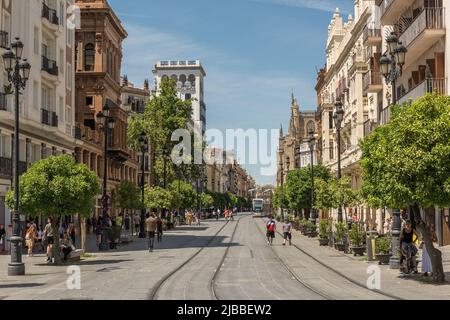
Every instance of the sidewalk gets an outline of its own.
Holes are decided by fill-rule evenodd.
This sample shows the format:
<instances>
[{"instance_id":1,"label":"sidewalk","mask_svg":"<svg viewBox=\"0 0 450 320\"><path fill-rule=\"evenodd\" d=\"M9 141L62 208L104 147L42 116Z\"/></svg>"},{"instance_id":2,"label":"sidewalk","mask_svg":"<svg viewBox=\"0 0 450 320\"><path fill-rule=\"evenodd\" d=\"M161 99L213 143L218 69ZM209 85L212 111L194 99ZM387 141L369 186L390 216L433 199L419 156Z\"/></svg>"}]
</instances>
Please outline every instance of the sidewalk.
<instances>
[{"instance_id":1,"label":"sidewalk","mask_svg":"<svg viewBox=\"0 0 450 320\"><path fill-rule=\"evenodd\" d=\"M444 268L447 274L447 284L437 285L427 282L426 278L420 275L401 275L399 270L392 270L386 265L380 266L381 272L381 289L380 291L389 295L405 299L434 300L445 300L450 299L450 246L440 248L443 254ZM329 247L320 247L317 239L311 239L302 235L297 231L293 231L293 244L297 245L304 253L327 267L362 286L366 287L369 276L367 272L370 265L374 265L378 266L378 262L366 262L363 257L355 257L341 253Z\"/></svg>"},{"instance_id":2,"label":"sidewalk","mask_svg":"<svg viewBox=\"0 0 450 320\"><path fill-rule=\"evenodd\" d=\"M166 231L162 243L156 243L155 252L149 253L147 245L148 239L137 239L129 244L120 246L118 250L111 250L107 252L98 252L95 245L95 237L92 235L88 237L89 243L88 247L94 256L73 264L80 267L81 275L81 290L69 290L66 283L70 275L67 271L68 265L58 266L46 265L45 260L45 255L40 254L30 258L24 255L23 260L26 266L26 275L22 277L7 277L7 266L10 261L10 256L0 256L0 299L24 300L71 300L75 299L96 300L120 299L133 300L145 300L151 288L164 276L177 268L201 247L205 245L224 223L223 221L203 221L201 226L179 226L174 230Z\"/></svg>"}]
</instances>

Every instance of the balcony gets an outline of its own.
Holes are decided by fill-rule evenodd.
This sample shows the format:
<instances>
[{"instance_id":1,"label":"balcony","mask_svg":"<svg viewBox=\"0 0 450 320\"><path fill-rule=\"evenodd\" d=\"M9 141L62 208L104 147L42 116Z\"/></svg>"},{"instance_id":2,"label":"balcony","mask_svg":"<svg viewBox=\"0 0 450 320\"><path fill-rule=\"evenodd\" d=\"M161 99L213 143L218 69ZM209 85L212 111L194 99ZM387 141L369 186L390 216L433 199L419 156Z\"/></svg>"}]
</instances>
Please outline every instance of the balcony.
<instances>
[{"instance_id":1,"label":"balcony","mask_svg":"<svg viewBox=\"0 0 450 320\"><path fill-rule=\"evenodd\" d=\"M364 122L364 137L366 137L370 135L376 128L376 123L375 123L370 119L368 119L368 120Z\"/></svg>"},{"instance_id":2,"label":"balcony","mask_svg":"<svg viewBox=\"0 0 450 320\"><path fill-rule=\"evenodd\" d=\"M432 47L436 43L446 34L445 25L445 8L425 8L405 29L398 39L407 47L408 51L406 59L406 64L407 64L417 60L411 57L419 57Z\"/></svg>"},{"instance_id":3,"label":"balcony","mask_svg":"<svg viewBox=\"0 0 450 320\"><path fill-rule=\"evenodd\" d=\"M442 79L426 79L422 82L413 88L409 91L400 95L398 102L400 104L407 102L410 100L414 101L421 97L427 93L431 93L435 92L440 95L447 95L447 83L446 79L440 78Z\"/></svg>"},{"instance_id":4,"label":"balcony","mask_svg":"<svg viewBox=\"0 0 450 320\"><path fill-rule=\"evenodd\" d=\"M79 140L85 141L93 144L100 145L101 145L103 141L103 137L102 133L96 130L93 130L90 128L81 124L77 123L75 129L75 138Z\"/></svg>"},{"instance_id":5,"label":"balcony","mask_svg":"<svg viewBox=\"0 0 450 320\"><path fill-rule=\"evenodd\" d=\"M381 13L381 25L394 25L398 20L402 13L406 10L411 6L412 2L411 0L383 0L380 5Z\"/></svg>"},{"instance_id":6,"label":"balcony","mask_svg":"<svg viewBox=\"0 0 450 320\"><path fill-rule=\"evenodd\" d=\"M364 45L369 46L374 46L381 43L382 41L382 33L380 28L375 28L367 26L364 28L363 35L363 41Z\"/></svg>"},{"instance_id":7,"label":"balcony","mask_svg":"<svg viewBox=\"0 0 450 320\"><path fill-rule=\"evenodd\" d=\"M386 107L381 111L380 116L379 124L382 125L383 125L387 124L390 120L391 116L390 107Z\"/></svg>"},{"instance_id":8,"label":"balcony","mask_svg":"<svg viewBox=\"0 0 450 320\"><path fill-rule=\"evenodd\" d=\"M12 180L13 176L13 170L12 172L13 166L13 162L11 158L0 157L0 179L5 179ZM19 175L21 175L26 172L27 168L27 163L25 162L20 161L19 164Z\"/></svg>"},{"instance_id":9,"label":"balcony","mask_svg":"<svg viewBox=\"0 0 450 320\"><path fill-rule=\"evenodd\" d=\"M52 24L55 25L59 25L59 19L57 15L57 11L48 7L44 2L43 4L42 13L42 17L44 18Z\"/></svg>"},{"instance_id":10,"label":"balcony","mask_svg":"<svg viewBox=\"0 0 450 320\"><path fill-rule=\"evenodd\" d=\"M364 92L367 93L377 93L382 91L383 90L383 86L382 77L381 73L376 71L369 71L364 74L363 80L363 84Z\"/></svg>"},{"instance_id":11,"label":"balcony","mask_svg":"<svg viewBox=\"0 0 450 320\"><path fill-rule=\"evenodd\" d=\"M8 32L4 31L0 31L0 47L6 49L10 47L9 39L9 35Z\"/></svg>"},{"instance_id":12,"label":"balcony","mask_svg":"<svg viewBox=\"0 0 450 320\"><path fill-rule=\"evenodd\" d=\"M45 109L41 109L42 113L41 123L52 127L58 127L58 117L56 114L56 112L49 111Z\"/></svg>"},{"instance_id":13,"label":"balcony","mask_svg":"<svg viewBox=\"0 0 450 320\"><path fill-rule=\"evenodd\" d=\"M42 70L47 72L49 74L54 76L58 76L59 72L58 71L58 66L56 65L56 61L48 59L47 57L43 56L42 57Z\"/></svg>"},{"instance_id":14,"label":"balcony","mask_svg":"<svg viewBox=\"0 0 450 320\"><path fill-rule=\"evenodd\" d=\"M4 93L0 93L0 110L7 111L8 111L7 100L7 95Z\"/></svg>"}]
</instances>

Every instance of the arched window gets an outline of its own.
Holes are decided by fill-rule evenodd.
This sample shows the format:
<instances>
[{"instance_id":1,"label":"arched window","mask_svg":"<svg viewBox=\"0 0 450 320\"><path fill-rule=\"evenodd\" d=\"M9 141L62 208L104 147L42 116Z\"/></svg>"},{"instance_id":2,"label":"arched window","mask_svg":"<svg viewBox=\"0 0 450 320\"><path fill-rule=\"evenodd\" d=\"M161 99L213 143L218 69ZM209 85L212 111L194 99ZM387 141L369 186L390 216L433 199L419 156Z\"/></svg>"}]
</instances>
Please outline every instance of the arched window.
<instances>
[{"instance_id":1,"label":"arched window","mask_svg":"<svg viewBox=\"0 0 450 320\"><path fill-rule=\"evenodd\" d=\"M94 71L95 63L95 48L93 44L90 43L85 46L85 71Z\"/></svg>"}]
</instances>

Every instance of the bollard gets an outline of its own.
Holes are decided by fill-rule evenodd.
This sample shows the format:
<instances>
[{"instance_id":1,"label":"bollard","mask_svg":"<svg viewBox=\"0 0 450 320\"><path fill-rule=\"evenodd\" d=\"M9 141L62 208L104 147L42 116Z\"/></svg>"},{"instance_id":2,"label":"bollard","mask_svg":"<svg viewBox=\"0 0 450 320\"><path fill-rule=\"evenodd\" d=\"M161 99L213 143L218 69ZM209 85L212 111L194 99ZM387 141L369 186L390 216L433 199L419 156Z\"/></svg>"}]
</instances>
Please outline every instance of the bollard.
<instances>
[{"instance_id":1,"label":"bollard","mask_svg":"<svg viewBox=\"0 0 450 320\"><path fill-rule=\"evenodd\" d=\"M366 239L367 247L367 253L368 261L375 261L377 260L376 255L377 254L376 249L376 239L378 235L379 234L375 231L371 231L367 232L367 241Z\"/></svg>"}]
</instances>

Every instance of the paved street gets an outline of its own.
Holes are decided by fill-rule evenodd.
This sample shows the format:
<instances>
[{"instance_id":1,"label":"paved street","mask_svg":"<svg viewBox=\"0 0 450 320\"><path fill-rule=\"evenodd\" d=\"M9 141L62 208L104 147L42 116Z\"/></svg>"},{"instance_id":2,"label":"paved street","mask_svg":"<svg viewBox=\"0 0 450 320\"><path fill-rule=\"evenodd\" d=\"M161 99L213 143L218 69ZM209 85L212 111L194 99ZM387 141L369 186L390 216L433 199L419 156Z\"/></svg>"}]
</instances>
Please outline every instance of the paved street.
<instances>
[{"instance_id":1,"label":"paved street","mask_svg":"<svg viewBox=\"0 0 450 320\"><path fill-rule=\"evenodd\" d=\"M339 299L390 299L398 297L409 298L450 299L448 285L437 287L397 278L399 273L382 267L382 293L370 291L365 287L367 263L336 252L328 248L320 248L310 239L294 234L294 247L283 247L279 235L273 247L268 246L264 237L264 221L247 215L240 215L230 222L212 220L203 222L201 226L183 226L166 233L163 241L153 253L148 253L146 240L137 239L132 244L121 246L118 251L103 253L93 253L94 257L84 259L77 264L81 269L81 290L68 290L66 286L66 266L49 266L45 264L43 254L32 258L24 257L28 274L24 277L8 278L6 273L9 256L0 256L0 277L1 299L119 299L210 300L214 299L227 300L240 299L285 300L302 299L306 300ZM406 289L411 297L402 296ZM334 270L340 270L340 275Z\"/></svg>"}]
</instances>

